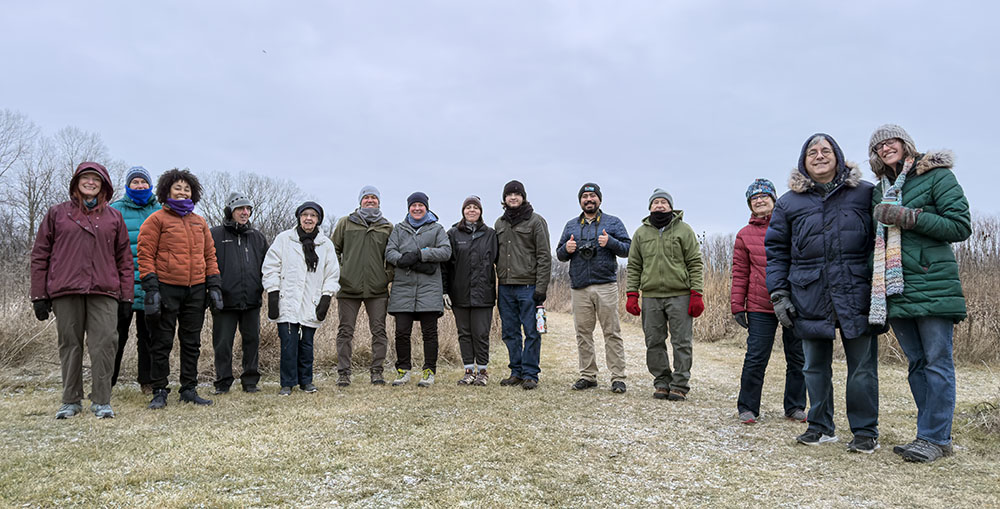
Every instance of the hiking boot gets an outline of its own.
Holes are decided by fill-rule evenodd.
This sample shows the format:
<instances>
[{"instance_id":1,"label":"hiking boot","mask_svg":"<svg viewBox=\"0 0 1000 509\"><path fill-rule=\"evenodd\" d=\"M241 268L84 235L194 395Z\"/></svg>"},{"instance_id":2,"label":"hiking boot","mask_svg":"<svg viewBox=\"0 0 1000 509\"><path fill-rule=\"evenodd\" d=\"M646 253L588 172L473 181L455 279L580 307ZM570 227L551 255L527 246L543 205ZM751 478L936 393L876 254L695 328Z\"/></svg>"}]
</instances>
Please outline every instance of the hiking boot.
<instances>
[{"instance_id":1,"label":"hiking boot","mask_svg":"<svg viewBox=\"0 0 1000 509\"><path fill-rule=\"evenodd\" d=\"M381 372L371 372L370 377L370 381L372 385L376 385L380 386L386 383Z\"/></svg>"},{"instance_id":2,"label":"hiking boot","mask_svg":"<svg viewBox=\"0 0 1000 509\"><path fill-rule=\"evenodd\" d=\"M917 439L902 453L903 459L910 462L927 463L935 461L943 457L953 455L953 449L951 445L937 445L922 439Z\"/></svg>"},{"instance_id":3,"label":"hiking boot","mask_svg":"<svg viewBox=\"0 0 1000 509\"><path fill-rule=\"evenodd\" d=\"M500 381L500 386L514 386L521 385L524 381L524 380L511 374L509 377Z\"/></svg>"},{"instance_id":4,"label":"hiking boot","mask_svg":"<svg viewBox=\"0 0 1000 509\"><path fill-rule=\"evenodd\" d=\"M80 403L70 403L68 404L62 404L59 409L55 415L56 419L65 419L73 417L77 415L82 412L82 407Z\"/></svg>"},{"instance_id":5,"label":"hiking boot","mask_svg":"<svg viewBox=\"0 0 1000 509\"><path fill-rule=\"evenodd\" d=\"M243 392L248 393L256 393L260 391L259 387L257 385L252 384L243 386Z\"/></svg>"},{"instance_id":6,"label":"hiking boot","mask_svg":"<svg viewBox=\"0 0 1000 509\"><path fill-rule=\"evenodd\" d=\"M406 384L410 381L411 375L409 370L397 369L397 378L392 382L391 386L401 386Z\"/></svg>"},{"instance_id":7,"label":"hiking boot","mask_svg":"<svg viewBox=\"0 0 1000 509\"><path fill-rule=\"evenodd\" d=\"M107 418L112 418L116 417L110 404L99 405L95 403L90 406L91 412L98 418L102 419Z\"/></svg>"},{"instance_id":8,"label":"hiking boot","mask_svg":"<svg viewBox=\"0 0 1000 509\"><path fill-rule=\"evenodd\" d=\"M422 379L417 383L418 387L428 387L434 384L434 372L429 368L423 370L422 375Z\"/></svg>"},{"instance_id":9,"label":"hiking boot","mask_svg":"<svg viewBox=\"0 0 1000 509\"><path fill-rule=\"evenodd\" d=\"M669 389L665 388L657 388L653 394L654 399L668 399L669 393L670 393Z\"/></svg>"},{"instance_id":10,"label":"hiking boot","mask_svg":"<svg viewBox=\"0 0 1000 509\"><path fill-rule=\"evenodd\" d=\"M457 383L457 385L472 385L476 378L476 376L473 369L465 369L464 375Z\"/></svg>"},{"instance_id":11,"label":"hiking boot","mask_svg":"<svg viewBox=\"0 0 1000 509\"><path fill-rule=\"evenodd\" d=\"M668 396L667 394L667 399L671 401L682 401L686 400L686 394L678 390L670 390Z\"/></svg>"},{"instance_id":12,"label":"hiking boot","mask_svg":"<svg viewBox=\"0 0 1000 509\"><path fill-rule=\"evenodd\" d=\"M472 383L473 386L487 386L489 377L485 369L479 371Z\"/></svg>"},{"instance_id":13,"label":"hiking boot","mask_svg":"<svg viewBox=\"0 0 1000 509\"><path fill-rule=\"evenodd\" d=\"M292 392L292 387L281 387L278 394L280 396L290 396Z\"/></svg>"},{"instance_id":14,"label":"hiking boot","mask_svg":"<svg viewBox=\"0 0 1000 509\"><path fill-rule=\"evenodd\" d=\"M149 395L151 395L153 391L151 384L140 384L140 387L142 394Z\"/></svg>"},{"instance_id":15,"label":"hiking boot","mask_svg":"<svg viewBox=\"0 0 1000 509\"><path fill-rule=\"evenodd\" d=\"M742 424L751 425L756 423L756 417L752 411L744 411L740 412L738 418Z\"/></svg>"},{"instance_id":16,"label":"hiking boot","mask_svg":"<svg viewBox=\"0 0 1000 509\"><path fill-rule=\"evenodd\" d=\"M300 390L301 390L306 393L316 393L318 390L316 386L312 383L308 383L306 384L300 384Z\"/></svg>"},{"instance_id":17,"label":"hiking boot","mask_svg":"<svg viewBox=\"0 0 1000 509\"><path fill-rule=\"evenodd\" d=\"M198 395L196 389L188 389L179 392L179 401L193 403L196 405L208 406L214 403L210 400L202 398Z\"/></svg>"},{"instance_id":18,"label":"hiking boot","mask_svg":"<svg viewBox=\"0 0 1000 509\"><path fill-rule=\"evenodd\" d=\"M850 452L854 452L866 454L871 454L881 447L878 443L877 438L873 437L859 436L855 436L853 440L848 444L847 449Z\"/></svg>"},{"instance_id":19,"label":"hiking boot","mask_svg":"<svg viewBox=\"0 0 1000 509\"><path fill-rule=\"evenodd\" d=\"M907 444L894 446L893 448L893 452L898 455L903 455L904 452L915 445L920 439L916 439Z\"/></svg>"},{"instance_id":20,"label":"hiking boot","mask_svg":"<svg viewBox=\"0 0 1000 509\"><path fill-rule=\"evenodd\" d=\"M230 392L230 387L216 387L213 392L214 395L222 395L226 394Z\"/></svg>"},{"instance_id":21,"label":"hiking boot","mask_svg":"<svg viewBox=\"0 0 1000 509\"><path fill-rule=\"evenodd\" d=\"M814 446L826 443L835 442L839 439L835 436L827 435L817 431L811 430L807 430L806 432L798 436L796 440L799 443L805 445Z\"/></svg>"},{"instance_id":22,"label":"hiking boot","mask_svg":"<svg viewBox=\"0 0 1000 509\"><path fill-rule=\"evenodd\" d=\"M536 389L538 385L538 381L536 380L529 379L523 381L522 388L525 390L532 390Z\"/></svg>"},{"instance_id":23,"label":"hiking boot","mask_svg":"<svg viewBox=\"0 0 1000 509\"><path fill-rule=\"evenodd\" d=\"M611 392L617 394L621 394L626 392L627 388L625 382L618 380L620 381L613 381L611 387Z\"/></svg>"},{"instance_id":24,"label":"hiking boot","mask_svg":"<svg viewBox=\"0 0 1000 509\"><path fill-rule=\"evenodd\" d=\"M350 386L351 382L351 378L349 374L344 373L338 376L337 387L346 387Z\"/></svg>"},{"instance_id":25,"label":"hiking boot","mask_svg":"<svg viewBox=\"0 0 1000 509\"><path fill-rule=\"evenodd\" d=\"M153 392L153 397L151 401L148 406L148 409L156 410L165 408L167 404L167 397L168 393L167 389L155 389Z\"/></svg>"},{"instance_id":26,"label":"hiking boot","mask_svg":"<svg viewBox=\"0 0 1000 509\"><path fill-rule=\"evenodd\" d=\"M786 419L793 421L801 422L803 423L807 422L807 415L805 411L801 409L797 409L792 412L786 415Z\"/></svg>"},{"instance_id":27,"label":"hiking boot","mask_svg":"<svg viewBox=\"0 0 1000 509\"><path fill-rule=\"evenodd\" d=\"M578 390L576 391L597 387L598 383L596 381L588 380L584 378L579 378L571 387L572 390Z\"/></svg>"}]
</instances>

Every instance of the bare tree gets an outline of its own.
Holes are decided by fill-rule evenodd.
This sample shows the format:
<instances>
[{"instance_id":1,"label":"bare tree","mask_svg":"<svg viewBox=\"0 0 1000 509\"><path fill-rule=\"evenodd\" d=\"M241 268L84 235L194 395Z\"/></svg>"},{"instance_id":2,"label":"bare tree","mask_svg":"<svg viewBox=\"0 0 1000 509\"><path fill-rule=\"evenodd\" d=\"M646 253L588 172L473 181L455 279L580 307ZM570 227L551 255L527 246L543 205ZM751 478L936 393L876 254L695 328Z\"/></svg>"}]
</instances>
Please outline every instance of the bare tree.
<instances>
[{"instance_id":1,"label":"bare tree","mask_svg":"<svg viewBox=\"0 0 1000 509\"><path fill-rule=\"evenodd\" d=\"M110 158L106 147L99 134L87 132L72 126L67 126L56 133L53 142L57 155L57 163L60 175L68 182L76 168L81 162L90 161L102 163Z\"/></svg>"},{"instance_id":2,"label":"bare tree","mask_svg":"<svg viewBox=\"0 0 1000 509\"><path fill-rule=\"evenodd\" d=\"M0 178L24 157L26 157L39 134L39 128L24 115L4 108L0 113Z\"/></svg>"},{"instance_id":3,"label":"bare tree","mask_svg":"<svg viewBox=\"0 0 1000 509\"><path fill-rule=\"evenodd\" d=\"M231 192L238 191L246 193L253 205L253 214L251 219L255 228L261 231L270 241L279 233L295 225L294 210L304 199L304 195L300 188L292 181L248 172L241 172L235 176L227 172L209 172L200 178L203 188L202 198L199 204L199 210L211 226L223 224L225 202Z\"/></svg>"},{"instance_id":4,"label":"bare tree","mask_svg":"<svg viewBox=\"0 0 1000 509\"><path fill-rule=\"evenodd\" d=\"M50 206L67 199L69 179L61 179L57 167L56 154L49 138L41 137L36 141L29 158L23 158L14 173L13 183L7 187L4 199L9 210L20 226L20 231L15 235L27 251L31 243L40 221Z\"/></svg>"}]
</instances>

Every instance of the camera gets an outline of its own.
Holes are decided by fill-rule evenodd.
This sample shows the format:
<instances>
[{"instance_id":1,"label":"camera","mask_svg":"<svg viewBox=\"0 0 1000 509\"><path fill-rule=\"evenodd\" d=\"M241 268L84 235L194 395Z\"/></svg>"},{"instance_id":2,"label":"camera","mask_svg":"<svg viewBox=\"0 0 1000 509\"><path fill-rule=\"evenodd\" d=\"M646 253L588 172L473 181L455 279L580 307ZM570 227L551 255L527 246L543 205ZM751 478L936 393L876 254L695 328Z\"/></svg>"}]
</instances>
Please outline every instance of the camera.
<instances>
[{"instance_id":1,"label":"camera","mask_svg":"<svg viewBox=\"0 0 1000 509\"><path fill-rule=\"evenodd\" d=\"M577 249L578 255L584 259L589 259L593 258L596 254L597 250L597 246L592 243L587 243L585 244L578 245Z\"/></svg>"}]
</instances>

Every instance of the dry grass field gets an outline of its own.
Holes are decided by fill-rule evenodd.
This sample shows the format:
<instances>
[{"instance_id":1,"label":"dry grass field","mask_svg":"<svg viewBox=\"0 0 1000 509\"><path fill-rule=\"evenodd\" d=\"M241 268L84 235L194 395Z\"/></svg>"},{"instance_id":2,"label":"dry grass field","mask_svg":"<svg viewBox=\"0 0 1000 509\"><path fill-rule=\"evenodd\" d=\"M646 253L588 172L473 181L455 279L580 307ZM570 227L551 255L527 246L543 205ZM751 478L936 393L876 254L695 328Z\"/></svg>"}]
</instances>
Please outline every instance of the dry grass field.
<instances>
[{"instance_id":1,"label":"dry grass field","mask_svg":"<svg viewBox=\"0 0 1000 509\"><path fill-rule=\"evenodd\" d=\"M691 399L679 403L654 400L639 327L625 323L629 391L623 395L611 394L605 370L599 388L581 393L568 390L576 375L576 348L570 315L552 312L550 333L543 338L541 386L532 392L496 385L505 371L506 351L494 341L489 388L456 387L460 367L442 365L435 387L373 387L363 382L338 390L330 373L320 371L318 393L278 397L276 377L266 373L263 393L220 395L208 409L179 404L173 391L167 409L157 412L145 410L147 399L133 382L114 389L115 420L98 420L88 414L62 422L52 418L59 402L58 365L43 365L9 374L0 395L0 506L289 507L513 507L695 506L814 507L995 507L1000 505L1000 435L984 431L976 405L1000 400L1000 375L981 365L963 364L958 369L958 413L955 424L956 455L931 465L906 464L891 452L891 446L912 439L916 413L905 382L905 366L889 363L880 365L882 450L870 456L845 452L850 435L843 412L844 363L835 362L839 443L808 448L792 442L805 426L781 419L781 353L776 351L765 386L763 422L751 427L736 423L735 402L743 351L738 341L696 342ZM603 341L599 341L599 357L603 369Z\"/></svg>"}]
</instances>

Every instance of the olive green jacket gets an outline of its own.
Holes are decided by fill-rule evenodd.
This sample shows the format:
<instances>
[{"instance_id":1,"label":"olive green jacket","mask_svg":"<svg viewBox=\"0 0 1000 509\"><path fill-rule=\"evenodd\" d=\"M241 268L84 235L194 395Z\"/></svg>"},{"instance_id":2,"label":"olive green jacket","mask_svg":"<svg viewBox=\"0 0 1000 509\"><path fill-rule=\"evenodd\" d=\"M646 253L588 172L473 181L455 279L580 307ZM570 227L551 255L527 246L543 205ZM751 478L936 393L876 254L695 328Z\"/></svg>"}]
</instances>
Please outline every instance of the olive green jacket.
<instances>
[{"instance_id":1,"label":"olive green jacket","mask_svg":"<svg viewBox=\"0 0 1000 509\"><path fill-rule=\"evenodd\" d=\"M340 266L340 289L336 297L359 299L382 297L388 297L388 286L393 278L393 266L385 262L386 245L394 226L384 217L369 226L355 211L339 220L334 229L332 238Z\"/></svg>"},{"instance_id":2,"label":"olive green jacket","mask_svg":"<svg viewBox=\"0 0 1000 509\"><path fill-rule=\"evenodd\" d=\"M661 298L688 295L692 289L703 294L703 264L698 240L692 228L682 220L684 211L677 210L673 220L666 226L660 229L653 227L647 215L633 236L627 263L627 292L642 292L642 297Z\"/></svg>"},{"instance_id":3,"label":"olive green jacket","mask_svg":"<svg viewBox=\"0 0 1000 509\"><path fill-rule=\"evenodd\" d=\"M496 266L497 277L499 285L535 285L535 292L546 294L551 274L551 258L549 234L546 221L538 214L533 212L530 218L513 226L502 216L496 220L495 226L499 247L499 254Z\"/></svg>"}]
</instances>

